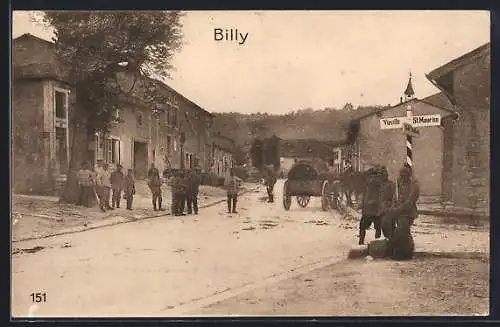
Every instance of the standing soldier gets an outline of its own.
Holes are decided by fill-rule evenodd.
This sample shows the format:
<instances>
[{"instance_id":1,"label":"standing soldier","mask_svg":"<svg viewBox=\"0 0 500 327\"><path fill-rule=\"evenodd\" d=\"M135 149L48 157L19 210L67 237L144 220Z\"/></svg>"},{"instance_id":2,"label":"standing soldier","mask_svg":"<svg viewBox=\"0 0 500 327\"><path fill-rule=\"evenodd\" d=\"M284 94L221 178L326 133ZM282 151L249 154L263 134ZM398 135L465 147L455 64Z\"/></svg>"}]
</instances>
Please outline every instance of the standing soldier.
<instances>
[{"instance_id":1,"label":"standing soldier","mask_svg":"<svg viewBox=\"0 0 500 327\"><path fill-rule=\"evenodd\" d=\"M184 185L183 174L182 170L176 170L173 177L171 181L172 203L172 212L175 216L179 216L184 215L184 208L183 203L185 199L184 190Z\"/></svg>"},{"instance_id":2,"label":"standing soldier","mask_svg":"<svg viewBox=\"0 0 500 327\"><path fill-rule=\"evenodd\" d=\"M123 187L124 175L122 171L122 166L119 164L117 164L116 169L113 173L111 173L110 181L112 186L112 208L119 208L120 206L120 202L122 189Z\"/></svg>"},{"instance_id":3,"label":"standing soldier","mask_svg":"<svg viewBox=\"0 0 500 327\"><path fill-rule=\"evenodd\" d=\"M110 173L108 169L108 165L109 164L105 163L102 165L102 169L99 170L97 176L97 185L99 186L100 192L99 197L100 195L100 207L102 211L113 210L109 204L110 200L111 183L110 180Z\"/></svg>"},{"instance_id":4,"label":"standing soldier","mask_svg":"<svg viewBox=\"0 0 500 327\"><path fill-rule=\"evenodd\" d=\"M411 226L416 218L418 217L418 213L416 204L420 194L420 187L418 181L414 178L412 168L406 164L401 169L397 184L398 194L398 198L395 204L391 209L384 222L389 235L389 247L391 251L391 257L397 260L412 259L414 247L413 239L411 235Z\"/></svg>"},{"instance_id":5,"label":"standing soldier","mask_svg":"<svg viewBox=\"0 0 500 327\"><path fill-rule=\"evenodd\" d=\"M369 168L368 173L367 184L362 203L362 215L359 227L359 245L363 245L366 235L366 231L371 225L373 222L375 230L375 238L377 239L381 237L380 216L380 207L381 181L379 169L375 168Z\"/></svg>"},{"instance_id":6,"label":"standing soldier","mask_svg":"<svg viewBox=\"0 0 500 327\"><path fill-rule=\"evenodd\" d=\"M274 201L274 195L273 193L274 187L277 181L275 174L273 169L269 168L268 167L267 172L265 182L266 187L268 196L268 203L273 203Z\"/></svg>"},{"instance_id":7,"label":"standing soldier","mask_svg":"<svg viewBox=\"0 0 500 327\"><path fill-rule=\"evenodd\" d=\"M180 172L179 194L178 200L179 202L178 207L180 215L185 215L184 211L186 208L187 197L188 187L188 178L189 180L188 170L182 169Z\"/></svg>"},{"instance_id":8,"label":"standing soldier","mask_svg":"<svg viewBox=\"0 0 500 327\"><path fill-rule=\"evenodd\" d=\"M152 202L154 211L165 211L162 207L162 193L161 189L162 181L160 177L159 172L157 168L156 169L153 163L152 163L150 168L148 172L148 186L152 193Z\"/></svg>"},{"instance_id":9,"label":"standing soldier","mask_svg":"<svg viewBox=\"0 0 500 327\"><path fill-rule=\"evenodd\" d=\"M189 184L188 183L187 202L187 213L190 214L194 211L194 214L197 215L198 213L198 200L199 186L201 183L201 172L199 168L195 168L197 169L190 171L190 176L188 180Z\"/></svg>"},{"instance_id":10,"label":"standing soldier","mask_svg":"<svg viewBox=\"0 0 500 327\"><path fill-rule=\"evenodd\" d=\"M78 171L77 176L78 184L80 189L79 196L79 204L90 208L90 198L92 193L93 181L93 173L89 168L89 164L86 162L84 162L80 170Z\"/></svg>"},{"instance_id":11,"label":"standing soldier","mask_svg":"<svg viewBox=\"0 0 500 327\"><path fill-rule=\"evenodd\" d=\"M132 169L128 169L127 174L124 178L123 183L124 198L126 199L126 207L128 210L132 210L133 198L135 194L135 183Z\"/></svg>"},{"instance_id":12,"label":"standing soldier","mask_svg":"<svg viewBox=\"0 0 500 327\"><path fill-rule=\"evenodd\" d=\"M230 171L230 177L225 181L225 185L227 192L227 201L228 213L237 213L236 208L238 197L241 180L237 177L234 174L234 172L232 168Z\"/></svg>"}]
</instances>

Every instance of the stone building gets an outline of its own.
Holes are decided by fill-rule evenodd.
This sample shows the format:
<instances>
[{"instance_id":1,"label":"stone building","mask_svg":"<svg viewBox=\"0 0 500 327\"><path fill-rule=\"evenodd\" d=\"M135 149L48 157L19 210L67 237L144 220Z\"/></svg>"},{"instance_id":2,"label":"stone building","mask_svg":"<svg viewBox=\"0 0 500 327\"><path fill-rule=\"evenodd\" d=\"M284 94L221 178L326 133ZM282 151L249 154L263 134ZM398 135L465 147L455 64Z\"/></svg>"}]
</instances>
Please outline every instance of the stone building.
<instances>
[{"instance_id":1,"label":"stone building","mask_svg":"<svg viewBox=\"0 0 500 327\"><path fill-rule=\"evenodd\" d=\"M223 177L225 178L229 177L230 170L235 165L233 156L235 148L235 142L231 139L216 132L213 134L212 139L213 142L211 147L212 155L212 159L211 172L219 177Z\"/></svg>"},{"instance_id":2,"label":"stone building","mask_svg":"<svg viewBox=\"0 0 500 327\"><path fill-rule=\"evenodd\" d=\"M138 179L145 177L149 165L153 162L161 169L198 166L208 170L210 162L211 137L210 128L213 116L208 112L160 81L148 80L158 86L169 101L158 105L162 110L155 111L141 99L141 91L134 92L131 96L121 99L121 104L114 114L115 121L106 134L85 135L87 131L85 119L74 117L76 101L76 91L68 80L66 71L56 58L53 43L25 33L13 41L12 61L13 67L12 95L13 131L13 187L16 192L46 193L50 189L54 190L54 180L65 182L70 160L70 149L83 152L86 159L94 163L100 159L112 165L121 164L126 168L133 168ZM82 134L88 142L88 147L82 148L76 140L81 140ZM119 76L118 80L126 84L131 79L124 73Z\"/></svg>"},{"instance_id":3,"label":"stone building","mask_svg":"<svg viewBox=\"0 0 500 327\"><path fill-rule=\"evenodd\" d=\"M444 164L448 172L443 187L444 200L452 202L454 206L471 208L489 212L490 184L490 159L491 69L491 50L490 43L486 44L447 63L429 73L427 77L435 86L439 88L452 104L459 117L456 121L447 123L444 138L444 145L446 150Z\"/></svg>"}]
</instances>

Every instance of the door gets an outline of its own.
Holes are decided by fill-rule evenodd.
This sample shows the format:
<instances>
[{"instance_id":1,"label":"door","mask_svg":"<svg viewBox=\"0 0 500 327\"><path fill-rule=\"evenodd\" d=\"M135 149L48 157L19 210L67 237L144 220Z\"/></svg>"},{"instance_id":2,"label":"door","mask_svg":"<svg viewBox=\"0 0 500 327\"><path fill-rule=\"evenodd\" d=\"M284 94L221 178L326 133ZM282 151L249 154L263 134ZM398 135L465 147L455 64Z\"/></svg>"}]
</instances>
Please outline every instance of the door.
<instances>
[{"instance_id":1,"label":"door","mask_svg":"<svg viewBox=\"0 0 500 327\"><path fill-rule=\"evenodd\" d=\"M148 157L147 144L146 142L134 141L133 144L133 164L134 174L137 179L144 179L147 177L148 161Z\"/></svg>"}]
</instances>

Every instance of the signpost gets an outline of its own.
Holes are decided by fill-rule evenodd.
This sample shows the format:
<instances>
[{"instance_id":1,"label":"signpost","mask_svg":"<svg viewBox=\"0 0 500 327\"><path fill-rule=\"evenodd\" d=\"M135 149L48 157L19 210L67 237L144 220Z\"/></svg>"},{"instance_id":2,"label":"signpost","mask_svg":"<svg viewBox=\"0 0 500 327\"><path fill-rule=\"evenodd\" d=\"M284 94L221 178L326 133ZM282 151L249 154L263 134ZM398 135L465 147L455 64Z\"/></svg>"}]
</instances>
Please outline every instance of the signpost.
<instances>
[{"instance_id":1,"label":"signpost","mask_svg":"<svg viewBox=\"0 0 500 327\"><path fill-rule=\"evenodd\" d=\"M402 129L406 136L406 161L409 166L413 168L413 136L420 133L416 128L419 127L424 127L439 126L441 123L441 115L437 114L425 115L413 115L411 105L408 105L407 110L407 115L403 117L398 117L386 118L380 119L380 129Z\"/></svg>"}]
</instances>

